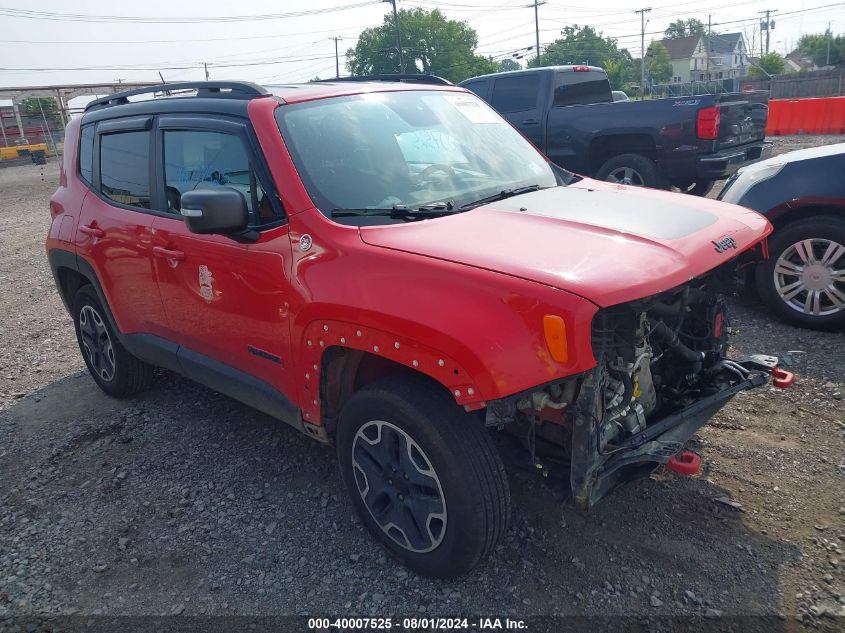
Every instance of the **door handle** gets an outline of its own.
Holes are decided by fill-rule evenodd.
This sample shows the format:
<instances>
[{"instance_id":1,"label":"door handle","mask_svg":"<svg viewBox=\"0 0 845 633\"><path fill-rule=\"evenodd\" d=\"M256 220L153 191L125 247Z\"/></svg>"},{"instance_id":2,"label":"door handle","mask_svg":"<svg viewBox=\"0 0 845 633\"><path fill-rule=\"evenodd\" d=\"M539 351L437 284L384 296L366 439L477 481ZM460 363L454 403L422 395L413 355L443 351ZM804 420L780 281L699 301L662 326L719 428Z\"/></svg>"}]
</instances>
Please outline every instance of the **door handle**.
<instances>
[{"instance_id":1,"label":"door handle","mask_svg":"<svg viewBox=\"0 0 845 633\"><path fill-rule=\"evenodd\" d=\"M540 123L541 122L537 119L533 118L529 118L522 121L521 125L536 125Z\"/></svg>"},{"instance_id":2,"label":"door handle","mask_svg":"<svg viewBox=\"0 0 845 633\"><path fill-rule=\"evenodd\" d=\"M105 236L105 231L97 227L89 225L82 225L79 227L79 231L84 234L88 235L92 237L101 238Z\"/></svg>"},{"instance_id":3,"label":"door handle","mask_svg":"<svg viewBox=\"0 0 845 633\"><path fill-rule=\"evenodd\" d=\"M171 260L182 261L187 257L183 251L167 249L159 246L153 247L153 252L155 256Z\"/></svg>"}]
</instances>

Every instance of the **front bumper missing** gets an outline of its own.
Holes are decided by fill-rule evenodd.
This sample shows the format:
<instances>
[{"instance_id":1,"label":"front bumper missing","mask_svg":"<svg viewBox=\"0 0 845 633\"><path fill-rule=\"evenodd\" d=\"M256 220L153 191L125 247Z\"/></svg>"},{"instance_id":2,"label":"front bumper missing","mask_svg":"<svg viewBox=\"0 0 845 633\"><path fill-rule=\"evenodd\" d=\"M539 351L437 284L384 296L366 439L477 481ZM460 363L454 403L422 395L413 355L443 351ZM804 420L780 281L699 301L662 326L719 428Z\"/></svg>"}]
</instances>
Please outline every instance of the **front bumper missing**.
<instances>
[{"instance_id":1,"label":"front bumper missing","mask_svg":"<svg viewBox=\"0 0 845 633\"><path fill-rule=\"evenodd\" d=\"M615 445L609 452L599 452L599 440L597 406L602 400L595 390L600 371L597 367L586 378L576 405L577 409L573 434L571 470L571 487L576 507L588 509L622 483L648 474L658 465L667 463L683 449L684 444L730 400L739 392L766 385L771 375L773 387L787 388L793 384L795 376L778 368L776 357L756 356L736 363L747 371L745 378L717 392L702 398L684 408L648 425L645 430Z\"/></svg>"}]
</instances>

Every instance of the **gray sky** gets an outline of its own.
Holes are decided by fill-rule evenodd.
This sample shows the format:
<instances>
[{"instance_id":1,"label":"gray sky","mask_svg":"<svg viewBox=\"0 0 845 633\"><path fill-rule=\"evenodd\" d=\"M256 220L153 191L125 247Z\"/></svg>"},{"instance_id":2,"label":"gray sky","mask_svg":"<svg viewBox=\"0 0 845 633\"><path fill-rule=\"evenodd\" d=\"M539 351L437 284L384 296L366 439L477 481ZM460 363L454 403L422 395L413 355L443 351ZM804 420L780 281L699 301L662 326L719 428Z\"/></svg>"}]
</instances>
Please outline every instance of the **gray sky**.
<instances>
[{"instance_id":1,"label":"gray sky","mask_svg":"<svg viewBox=\"0 0 845 633\"><path fill-rule=\"evenodd\" d=\"M266 83L305 81L315 76L332 77L335 65L333 36L342 36L340 52L353 45L360 30L379 23L390 6L381 2L337 11L285 17L254 17L269 14L304 12L361 4L368 0L186 0L182 2L152 0L142 3L120 3L113 0L0 0L0 68L69 70L0 70L0 86L11 86L157 79L159 69L167 80L203 79L202 62L208 62L211 79L240 79ZM803 33L824 32L830 19L834 33L845 33L845 1L825 0L677 0L643 0L642 4L654 8L648 17L646 42L657 37L673 19L695 17L706 23L711 13L714 32L743 31L759 52L759 10L779 9L770 48L782 53L790 51ZM479 33L479 53L503 58L513 50L534 45L534 14L532 0L399 0L399 8L438 8L451 18L465 20ZM576 6L562 0L548 0L540 9L541 44L553 41L564 25L589 24L619 40L619 45L639 56L640 26L635 4L627 0L576 0ZM4 10L73 14L82 18L73 22L61 16L30 18L8 15ZM152 21L91 21L90 16L129 16L147 18ZM174 22L181 18L206 21ZM81 70L94 66L107 68L100 70Z\"/></svg>"}]
</instances>

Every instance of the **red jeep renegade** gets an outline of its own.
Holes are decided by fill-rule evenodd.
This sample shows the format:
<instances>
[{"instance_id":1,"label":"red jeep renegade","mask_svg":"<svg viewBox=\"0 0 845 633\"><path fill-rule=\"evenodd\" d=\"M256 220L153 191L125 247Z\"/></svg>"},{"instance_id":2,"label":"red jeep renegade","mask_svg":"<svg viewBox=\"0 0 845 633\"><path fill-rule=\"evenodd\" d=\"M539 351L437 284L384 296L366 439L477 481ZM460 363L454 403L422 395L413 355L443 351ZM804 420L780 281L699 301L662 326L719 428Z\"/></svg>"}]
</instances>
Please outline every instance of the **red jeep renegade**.
<instances>
[{"instance_id":1,"label":"red jeep renegade","mask_svg":"<svg viewBox=\"0 0 845 633\"><path fill-rule=\"evenodd\" d=\"M60 187L52 198L47 252L59 291L74 320L81 353L96 383L112 397L130 396L150 385L153 365L170 369L280 419L320 441L335 443L342 476L361 519L393 556L423 575L446 577L464 574L493 549L507 530L510 500L506 475L491 435L494 430L520 439L528 463L542 470L543 459L565 461L575 505L586 509L619 484L666 464L676 471L695 471L697 456L682 450L686 441L738 392L772 382L785 388L793 378L771 357L726 359L728 326L722 294L738 260L763 249L771 225L755 212L715 201L585 179L554 166L480 98L434 77L410 82L333 82L279 87L274 94L249 83L174 84L124 92L94 101L68 127ZM170 98L131 101L133 95L167 90Z\"/></svg>"}]
</instances>

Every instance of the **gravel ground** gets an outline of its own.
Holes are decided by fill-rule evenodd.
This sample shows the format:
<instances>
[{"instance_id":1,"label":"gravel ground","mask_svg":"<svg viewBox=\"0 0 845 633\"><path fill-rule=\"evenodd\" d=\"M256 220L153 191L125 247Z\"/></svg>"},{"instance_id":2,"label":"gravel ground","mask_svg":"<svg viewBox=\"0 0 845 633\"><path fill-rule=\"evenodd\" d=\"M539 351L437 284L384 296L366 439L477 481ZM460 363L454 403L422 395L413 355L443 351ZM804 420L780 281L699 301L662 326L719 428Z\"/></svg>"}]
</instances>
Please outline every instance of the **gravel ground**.
<instances>
[{"instance_id":1,"label":"gravel ground","mask_svg":"<svg viewBox=\"0 0 845 633\"><path fill-rule=\"evenodd\" d=\"M734 346L739 354L762 351L783 356L800 380L786 392L766 388L740 395L693 441L705 461L701 474L690 479L663 473L622 488L585 515L566 503L563 473L544 480L514 467L509 468L514 504L512 528L503 545L469 577L449 582L425 580L390 562L355 519L341 488L333 451L240 404L163 371L150 392L125 402L101 394L83 369L70 320L55 292L42 247L49 219L47 200L57 184L57 165L53 161L43 169L30 165L0 169L0 316L0 546L0 615L66 614L439 615L470 613L520 616L553 614L624 615L648 618L664 615L770 615L767 630L812 627L822 630L843 630L832 614L845 612L845 362L845 334L802 331L772 320L751 296L733 299ZM774 138L778 150L842 141L843 137Z\"/></svg>"}]
</instances>

